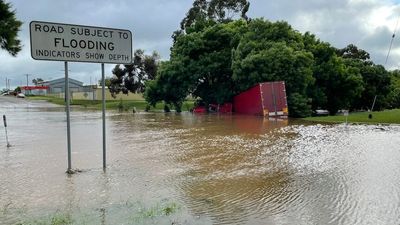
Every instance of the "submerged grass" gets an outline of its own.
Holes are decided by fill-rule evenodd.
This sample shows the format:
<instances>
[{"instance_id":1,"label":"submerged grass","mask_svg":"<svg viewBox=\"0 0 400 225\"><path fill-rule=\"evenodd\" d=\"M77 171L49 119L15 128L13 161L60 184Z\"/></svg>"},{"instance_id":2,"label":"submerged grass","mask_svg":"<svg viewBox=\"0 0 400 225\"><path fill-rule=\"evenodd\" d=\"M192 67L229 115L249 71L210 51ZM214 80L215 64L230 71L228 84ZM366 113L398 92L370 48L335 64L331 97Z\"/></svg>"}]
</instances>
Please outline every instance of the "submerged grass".
<instances>
[{"instance_id":1,"label":"submerged grass","mask_svg":"<svg viewBox=\"0 0 400 225\"><path fill-rule=\"evenodd\" d=\"M19 225L72 225L74 224L74 220L72 219L71 215L67 214L57 213L53 215L52 215L47 218L38 219L36 220L23 222L18 224Z\"/></svg>"},{"instance_id":2,"label":"submerged grass","mask_svg":"<svg viewBox=\"0 0 400 225\"><path fill-rule=\"evenodd\" d=\"M169 216L177 212L180 208L176 203L172 202L166 202L168 203L158 204L156 205L148 208L144 207L140 207L139 212L133 216L133 221L138 223L144 220L149 219L153 219L158 217L162 217Z\"/></svg>"},{"instance_id":3,"label":"submerged grass","mask_svg":"<svg viewBox=\"0 0 400 225\"><path fill-rule=\"evenodd\" d=\"M119 217L115 224L122 224L120 223L129 224L159 224L156 222L169 221L173 218L169 217L178 212L181 208L177 203L163 200L155 205L145 207L143 202L128 202L121 207L121 205L115 205L111 208L101 208L94 211L87 212L82 214L82 212L65 213L61 210L58 210L50 214L39 217L29 218L30 217L15 225L72 225L99 224L102 220L104 222L105 215L99 217L97 212L99 211L103 214L111 214L122 212L120 211L127 213L126 216Z\"/></svg>"},{"instance_id":4,"label":"submerged grass","mask_svg":"<svg viewBox=\"0 0 400 225\"><path fill-rule=\"evenodd\" d=\"M348 118L348 122L351 123L356 123L379 124L400 124L400 109L394 109L392 110L388 110L377 112L361 112L353 113L349 114ZM332 116L316 117L312 117L304 118L304 120L318 122L344 123L346 121L346 117L342 115L338 116ZM370 113L372 116L372 118L369 118Z\"/></svg>"}]
</instances>

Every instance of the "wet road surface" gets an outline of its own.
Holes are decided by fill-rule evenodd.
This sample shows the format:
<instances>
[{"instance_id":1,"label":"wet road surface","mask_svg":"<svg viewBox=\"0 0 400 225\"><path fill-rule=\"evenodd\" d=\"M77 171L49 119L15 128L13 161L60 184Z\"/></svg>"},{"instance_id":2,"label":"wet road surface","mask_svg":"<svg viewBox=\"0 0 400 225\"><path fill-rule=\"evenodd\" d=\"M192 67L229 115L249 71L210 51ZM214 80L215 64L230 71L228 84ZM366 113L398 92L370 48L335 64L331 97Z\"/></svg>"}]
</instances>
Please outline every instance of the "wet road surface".
<instances>
[{"instance_id":1,"label":"wet road surface","mask_svg":"<svg viewBox=\"0 0 400 225\"><path fill-rule=\"evenodd\" d=\"M76 224L306 224L397 224L400 219L400 126L334 125L303 124L297 121L271 121L265 118L232 115L207 115L148 113L138 114L107 112L108 167L106 173L102 171L101 112L75 109L71 112L72 144L72 166L83 171L72 176L65 173L67 165L66 122L64 108L44 102L6 97L0 97L0 114L7 114L9 138L12 148L6 148L4 131L0 131L0 224L49 224L58 218Z\"/></svg>"}]
</instances>

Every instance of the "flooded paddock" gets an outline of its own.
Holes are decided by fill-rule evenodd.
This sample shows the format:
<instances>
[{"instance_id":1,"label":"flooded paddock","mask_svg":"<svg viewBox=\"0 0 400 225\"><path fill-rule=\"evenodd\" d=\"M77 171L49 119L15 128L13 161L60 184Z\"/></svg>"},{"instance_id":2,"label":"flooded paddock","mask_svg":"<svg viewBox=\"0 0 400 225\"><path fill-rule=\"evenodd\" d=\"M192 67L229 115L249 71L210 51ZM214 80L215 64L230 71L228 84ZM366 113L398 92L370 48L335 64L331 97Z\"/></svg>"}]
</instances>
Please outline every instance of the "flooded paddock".
<instances>
[{"instance_id":1,"label":"flooded paddock","mask_svg":"<svg viewBox=\"0 0 400 225\"><path fill-rule=\"evenodd\" d=\"M71 114L72 152L72 167L82 171L72 175L67 175L66 119L64 109L44 102L0 97L0 114L7 114L9 139L12 147L7 149L3 127L0 133L0 224L213 224L308 224L397 224L400 220L400 126L338 125L322 125L293 121L277 121L256 117L232 115L195 115L188 113L107 113L107 147L108 167L105 173L102 169L102 136L101 112L77 109L73 109Z\"/></svg>"}]
</instances>

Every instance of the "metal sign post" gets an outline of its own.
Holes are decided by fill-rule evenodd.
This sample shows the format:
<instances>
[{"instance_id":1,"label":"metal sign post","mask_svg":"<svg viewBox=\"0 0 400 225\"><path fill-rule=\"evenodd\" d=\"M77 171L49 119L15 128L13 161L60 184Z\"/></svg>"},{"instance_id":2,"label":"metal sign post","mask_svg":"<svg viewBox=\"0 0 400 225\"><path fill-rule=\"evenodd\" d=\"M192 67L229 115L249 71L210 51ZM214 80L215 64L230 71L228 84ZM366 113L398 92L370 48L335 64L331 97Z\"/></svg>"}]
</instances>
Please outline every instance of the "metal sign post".
<instances>
[{"instance_id":1,"label":"metal sign post","mask_svg":"<svg viewBox=\"0 0 400 225\"><path fill-rule=\"evenodd\" d=\"M68 167L67 172L70 173L72 169L71 166L71 143L70 124L70 104L69 87L68 68L68 62L64 62L65 70L65 98L66 108L67 126L67 139L68 157Z\"/></svg>"},{"instance_id":2,"label":"metal sign post","mask_svg":"<svg viewBox=\"0 0 400 225\"><path fill-rule=\"evenodd\" d=\"M3 115L3 121L5 129L6 138L7 148L11 147L11 146L8 140L7 126L6 115Z\"/></svg>"},{"instance_id":3,"label":"metal sign post","mask_svg":"<svg viewBox=\"0 0 400 225\"><path fill-rule=\"evenodd\" d=\"M346 122L345 120L347 126L348 122L349 110L345 110L344 113L345 118Z\"/></svg>"},{"instance_id":4,"label":"metal sign post","mask_svg":"<svg viewBox=\"0 0 400 225\"><path fill-rule=\"evenodd\" d=\"M103 168L105 171L106 167L106 125L105 110L106 106L105 95L105 76L104 67L104 63L101 64L102 78L102 117L103 135Z\"/></svg>"},{"instance_id":5,"label":"metal sign post","mask_svg":"<svg viewBox=\"0 0 400 225\"><path fill-rule=\"evenodd\" d=\"M67 125L68 164L68 173L72 172L71 169L71 151L70 116L70 99L68 69L68 62L84 62L101 63L102 77L102 101L103 151L103 168L106 169L106 142L105 103L105 80L104 63L117 64L132 64L132 33L128 30L100 27L58 23L53 23L41 21L32 21L29 26L30 30L31 55L33 59L39 60L62 61L65 63L65 95L66 103Z\"/></svg>"}]
</instances>

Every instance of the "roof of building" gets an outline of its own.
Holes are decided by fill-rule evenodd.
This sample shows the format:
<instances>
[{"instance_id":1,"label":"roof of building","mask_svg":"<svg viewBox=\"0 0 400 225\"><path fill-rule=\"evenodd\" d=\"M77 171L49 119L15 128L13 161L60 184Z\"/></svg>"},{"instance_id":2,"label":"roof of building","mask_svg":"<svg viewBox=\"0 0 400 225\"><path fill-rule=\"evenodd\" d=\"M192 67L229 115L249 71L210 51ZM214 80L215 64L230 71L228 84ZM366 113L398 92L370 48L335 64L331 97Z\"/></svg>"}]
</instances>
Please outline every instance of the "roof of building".
<instances>
[{"instance_id":1,"label":"roof of building","mask_svg":"<svg viewBox=\"0 0 400 225\"><path fill-rule=\"evenodd\" d=\"M55 79L48 81L43 82L44 85L54 85L60 83L65 83L65 78L57 78L59 79ZM76 80L77 79L68 78L70 83L80 86L83 86L83 82Z\"/></svg>"}]
</instances>

